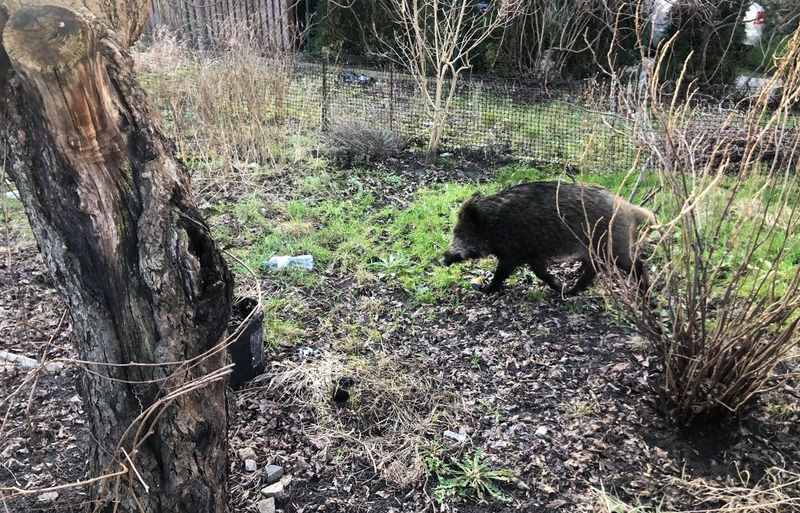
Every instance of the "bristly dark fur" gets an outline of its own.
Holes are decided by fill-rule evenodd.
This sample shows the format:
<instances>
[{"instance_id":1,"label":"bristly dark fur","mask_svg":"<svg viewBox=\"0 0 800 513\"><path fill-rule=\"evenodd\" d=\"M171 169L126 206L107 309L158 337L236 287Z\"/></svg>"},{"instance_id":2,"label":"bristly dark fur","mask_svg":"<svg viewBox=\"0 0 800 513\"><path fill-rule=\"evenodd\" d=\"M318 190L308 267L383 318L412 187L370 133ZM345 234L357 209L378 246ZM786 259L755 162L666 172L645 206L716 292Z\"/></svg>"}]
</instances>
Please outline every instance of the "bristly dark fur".
<instances>
[{"instance_id":1,"label":"bristly dark fur","mask_svg":"<svg viewBox=\"0 0 800 513\"><path fill-rule=\"evenodd\" d=\"M494 292L500 290L504 281L520 265L528 264L536 275L557 292L569 295L578 293L592 282L597 272L589 248L604 259L613 258L617 268L626 273L634 273L644 291L648 286L642 262L634 257L631 246L637 221L642 220L651 225L655 220L653 214L643 208L632 205L602 187L595 185L560 182L534 182L515 186L490 196L482 197L477 193L464 203L459 212L451 243L442 261L445 266L468 259L482 258L491 255L498 257L498 266L486 292ZM548 261L571 257L581 260L582 274L573 287L565 292L560 281L547 271ZM609 228L611 232L611 243L609 248Z\"/></svg>"}]
</instances>

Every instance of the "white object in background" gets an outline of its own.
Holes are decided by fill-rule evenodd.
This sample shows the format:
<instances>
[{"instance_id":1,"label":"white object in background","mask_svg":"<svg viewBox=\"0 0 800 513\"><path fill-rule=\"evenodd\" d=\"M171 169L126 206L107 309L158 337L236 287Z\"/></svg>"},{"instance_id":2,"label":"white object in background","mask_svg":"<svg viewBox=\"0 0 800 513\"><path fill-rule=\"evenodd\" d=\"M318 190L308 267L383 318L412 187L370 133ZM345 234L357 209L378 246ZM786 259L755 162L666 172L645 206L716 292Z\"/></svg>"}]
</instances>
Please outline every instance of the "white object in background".
<instances>
[{"instance_id":1,"label":"white object in background","mask_svg":"<svg viewBox=\"0 0 800 513\"><path fill-rule=\"evenodd\" d=\"M311 270L314 264L312 255L301 255L299 256L274 256L262 264L263 266L273 270L278 270L293 267L298 267Z\"/></svg>"},{"instance_id":2,"label":"white object in background","mask_svg":"<svg viewBox=\"0 0 800 513\"><path fill-rule=\"evenodd\" d=\"M663 39L670 24L670 13L677 0L653 0L651 6L650 20L651 22L651 45L656 46Z\"/></svg>"},{"instance_id":3,"label":"white object in background","mask_svg":"<svg viewBox=\"0 0 800 513\"><path fill-rule=\"evenodd\" d=\"M649 20L651 23L651 45L655 47L663 40L670 25L671 21L670 17L672 8L681 2L678 0L650 0L649 7ZM744 25L745 32L744 39L744 44L752 46L756 46L760 45L765 17L765 8L756 2L749 2L741 21Z\"/></svg>"},{"instance_id":4,"label":"white object in background","mask_svg":"<svg viewBox=\"0 0 800 513\"><path fill-rule=\"evenodd\" d=\"M743 20L745 28L745 32L744 43L751 46L760 46L763 30L763 26L765 19L765 10L761 5L755 2L751 2L745 13Z\"/></svg>"}]
</instances>

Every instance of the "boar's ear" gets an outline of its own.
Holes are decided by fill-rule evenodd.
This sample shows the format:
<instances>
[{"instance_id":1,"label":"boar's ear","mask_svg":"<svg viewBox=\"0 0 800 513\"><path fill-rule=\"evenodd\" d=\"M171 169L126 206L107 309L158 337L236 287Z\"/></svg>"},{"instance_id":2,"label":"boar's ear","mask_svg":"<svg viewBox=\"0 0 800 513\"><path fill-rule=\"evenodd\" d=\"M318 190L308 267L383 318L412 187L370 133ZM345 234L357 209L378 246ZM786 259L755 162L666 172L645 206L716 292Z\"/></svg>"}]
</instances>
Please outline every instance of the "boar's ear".
<instances>
[{"instance_id":1,"label":"boar's ear","mask_svg":"<svg viewBox=\"0 0 800 513\"><path fill-rule=\"evenodd\" d=\"M460 215L461 220L473 226L480 226L482 223L482 215L476 201L480 197L479 193L475 193L462 207Z\"/></svg>"}]
</instances>

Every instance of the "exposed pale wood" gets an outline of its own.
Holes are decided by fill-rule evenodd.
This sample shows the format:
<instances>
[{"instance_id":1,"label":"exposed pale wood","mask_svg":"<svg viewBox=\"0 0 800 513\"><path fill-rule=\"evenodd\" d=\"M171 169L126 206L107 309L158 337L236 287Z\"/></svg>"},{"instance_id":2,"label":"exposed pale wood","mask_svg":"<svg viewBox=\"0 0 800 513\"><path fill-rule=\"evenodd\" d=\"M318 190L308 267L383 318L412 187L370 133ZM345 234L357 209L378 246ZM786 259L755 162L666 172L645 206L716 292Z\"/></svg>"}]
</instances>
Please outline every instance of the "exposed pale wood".
<instances>
[{"instance_id":1,"label":"exposed pale wood","mask_svg":"<svg viewBox=\"0 0 800 513\"><path fill-rule=\"evenodd\" d=\"M130 46L137 40L143 29L147 18L148 10L151 0L1 0L0 5L5 6L7 13L13 13L23 9L39 6L47 6L60 7L72 10L84 9L103 19L108 25L113 28L126 46Z\"/></svg>"}]
</instances>

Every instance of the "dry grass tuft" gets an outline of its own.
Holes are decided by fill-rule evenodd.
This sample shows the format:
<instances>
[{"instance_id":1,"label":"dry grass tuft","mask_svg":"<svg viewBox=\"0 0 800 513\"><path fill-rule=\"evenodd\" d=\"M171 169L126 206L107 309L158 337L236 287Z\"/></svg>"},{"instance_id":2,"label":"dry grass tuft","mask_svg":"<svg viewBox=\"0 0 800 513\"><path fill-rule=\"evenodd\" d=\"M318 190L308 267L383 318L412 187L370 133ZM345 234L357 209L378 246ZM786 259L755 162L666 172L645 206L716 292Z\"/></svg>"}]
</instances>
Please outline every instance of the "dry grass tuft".
<instances>
[{"instance_id":1,"label":"dry grass tuft","mask_svg":"<svg viewBox=\"0 0 800 513\"><path fill-rule=\"evenodd\" d=\"M332 123L321 136L322 148L325 153L337 162L346 166L365 164L384 160L397 153L406 145L405 141L391 131L363 121L339 121Z\"/></svg>"},{"instance_id":2,"label":"dry grass tuft","mask_svg":"<svg viewBox=\"0 0 800 513\"><path fill-rule=\"evenodd\" d=\"M276 168L292 161L297 151L289 137L289 90L293 82L297 55L257 41L245 30L230 30L235 36L228 40L222 53L190 52L178 38L168 32L161 32L149 46L137 47L133 53L138 76L162 117L166 130L178 146L178 151L192 171L193 184L203 198L208 200L215 192L227 197L251 190L263 177L265 168ZM301 98L303 91L294 90L291 95Z\"/></svg>"},{"instance_id":3,"label":"dry grass tuft","mask_svg":"<svg viewBox=\"0 0 800 513\"><path fill-rule=\"evenodd\" d=\"M741 485L726 485L703 479L695 479L688 482L681 481L700 505L713 505L713 509L703 510L724 513L738 512L743 513L781 513L800 512L800 472L785 469L773 468L768 470L763 478L750 486L748 474L743 475Z\"/></svg>"},{"instance_id":4,"label":"dry grass tuft","mask_svg":"<svg viewBox=\"0 0 800 513\"><path fill-rule=\"evenodd\" d=\"M178 35L166 29L160 29L153 38L152 43L146 46L139 42L133 47L132 55L136 72L148 74L175 71L185 64L190 54L188 46L180 39Z\"/></svg>"},{"instance_id":5,"label":"dry grass tuft","mask_svg":"<svg viewBox=\"0 0 800 513\"><path fill-rule=\"evenodd\" d=\"M650 507L639 504L633 505L615 496L611 495L603 488L593 490L597 497L595 511L603 513L738 513L785 513L800 512L800 473L786 469L770 468L758 482L750 483L750 476L746 473L740 475L741 483L720 483L712 480L676 478L671 483L671 490L685 492L692 498L692 509L673 510L662 506Z\"/></svg>"},{"instance_id":6,"label":"dry grass tuft","mask_svg":"<svg viewBox=\"0 0 800 513\"><path fill-rule=\"evenodd\" d=\"M357 457L366 458L388 483L403 488L424 478L427 471L423 456L433 447L435 437L454 424L451 421L463 407L455 396L444 392L441 381L413 363L401 362L394 356L387 354L375 354L366 359L325 354L314 360L301 362L283 362L284 369L271 376L271 387L284 393L283 399L308 412L316 419L308 434L321 446L339 448L338 453L331 455L335 464L343 465ZM343 394L350 396L343 402Z\"/></svg>"}]
</instances>

